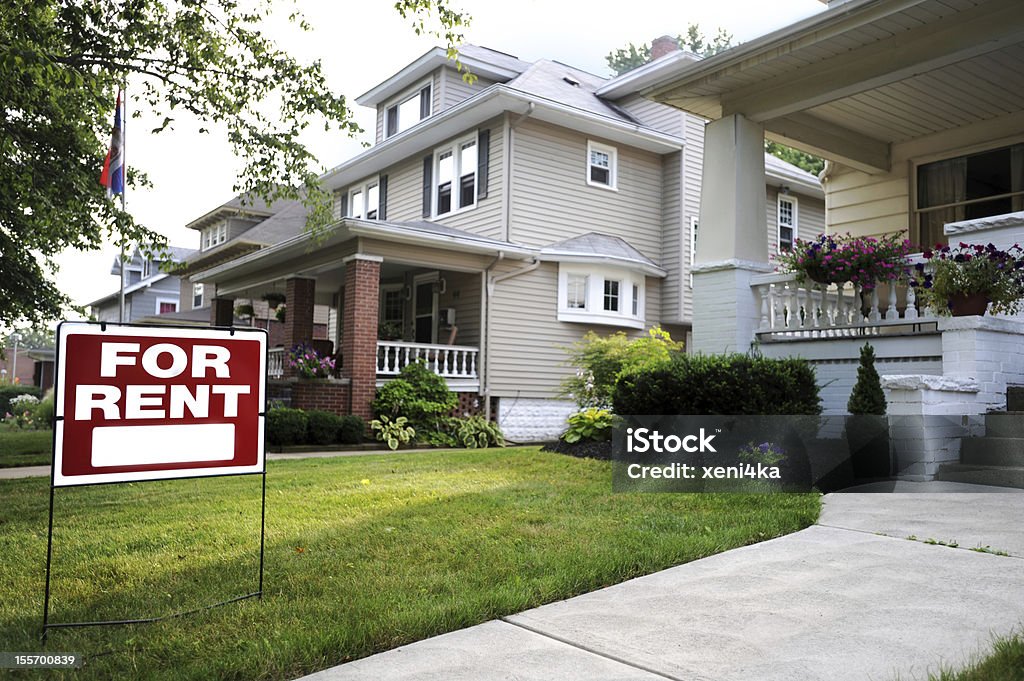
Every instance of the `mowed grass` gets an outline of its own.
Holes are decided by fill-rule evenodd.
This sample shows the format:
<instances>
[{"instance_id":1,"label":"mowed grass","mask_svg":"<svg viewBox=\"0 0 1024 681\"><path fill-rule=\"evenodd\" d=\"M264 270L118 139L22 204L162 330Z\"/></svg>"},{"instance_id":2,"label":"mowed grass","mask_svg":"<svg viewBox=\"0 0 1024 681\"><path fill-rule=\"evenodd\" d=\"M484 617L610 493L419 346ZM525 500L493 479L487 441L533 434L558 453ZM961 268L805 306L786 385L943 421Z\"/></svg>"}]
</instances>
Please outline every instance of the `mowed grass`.
<instances>
[{"instance_id":1,"label":"mowed grass","mask_svg":"<svg viewBox=\"0 0 1024 681\"><path fill-rule=\"evenodd\" d=\"M467 450L269 462L267 481L265 595L262 601L251 600L156 624L52 631L46 650L84 653L88 663L82 670L39 673L49 679L287 679L424 638L558 600L733 548L796 531L816 521L820 507L817 495L732 495L612 494L610 464L521 448L477 451ZM57 491L51 622L61 622L159 615L198 607L256 590L260 479L254 476L61 489ZM48 493L44 478L0 482L0 651L38 651L42 608Z\"/></svg>"},{"instance_id":2,"label":"mowed grass","mask_svg":"<svg viewBox=\"0 0 1024 681\"><path fill-rule=\"evenodd\" d=\"M37 431L0 428L0 468L21 466L50 465L52 457L52 442L53 434L51 430L43 430Z\"/></svg>"},{"instance_id":3,"label":"mowed grass","mask_svg":"<svg viewBox=\"0 0 1024 681\"><path fill-rule=\"evenodd\" d=\"M938 673L929 675L929 681L1024 681L1024 637L1020 634L996 640L992 650L987 656L961 670L945 668Z\"/></svg>"}]
</instances>

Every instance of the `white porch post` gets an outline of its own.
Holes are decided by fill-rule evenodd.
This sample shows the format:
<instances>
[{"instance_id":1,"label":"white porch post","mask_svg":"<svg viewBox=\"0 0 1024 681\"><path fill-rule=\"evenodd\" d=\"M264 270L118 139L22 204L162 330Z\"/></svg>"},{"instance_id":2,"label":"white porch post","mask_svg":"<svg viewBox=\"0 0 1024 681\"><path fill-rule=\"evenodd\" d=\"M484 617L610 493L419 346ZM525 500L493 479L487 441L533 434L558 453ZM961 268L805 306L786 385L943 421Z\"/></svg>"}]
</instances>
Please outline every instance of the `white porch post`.
<instances>
[{"instance_id":1,"label":"white porch post","mask_svg":"<svg viewBox=\"0 0 1024 681\"><path fill-rule=\"evenodd\" d=\"M699 224L693 282L694 309L692 351L708 353L745 352L753 339L760 320L760 303L750 285L750 277L772 270L768 260L763 125L752 122L735 113L706 125Z\"/></svg>"}]
</instances>

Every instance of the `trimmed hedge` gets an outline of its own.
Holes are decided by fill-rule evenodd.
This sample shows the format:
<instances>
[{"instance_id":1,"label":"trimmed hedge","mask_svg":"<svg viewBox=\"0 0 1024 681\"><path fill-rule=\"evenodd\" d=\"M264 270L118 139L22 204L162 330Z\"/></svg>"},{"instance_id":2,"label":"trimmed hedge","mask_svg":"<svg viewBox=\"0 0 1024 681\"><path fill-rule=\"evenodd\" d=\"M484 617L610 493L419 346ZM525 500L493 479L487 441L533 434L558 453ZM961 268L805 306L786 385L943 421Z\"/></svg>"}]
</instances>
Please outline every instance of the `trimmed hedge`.
<instances>
[{"instance_id":1,"label":"trimmed hedge","mask_svg":"<svg viewBox=\"0 0 1024 681\"><path fill-rule=\"evenodd\" d=\"M281 446L311 444L315 445L348 444L357 444L361 442L366 428L364 421L360 417L352 415L340 416L329 412L316 410L306 411L288 408L273 408L267 412L267 439L270 444Z\"/></svg>"},{"instance_id":2,"label":"trimmed hedge","mask_svg":"<svg viewBox=\"0 0 1024 681\"><path fill-rule=\"evenodd\" d=\"M39 388L33 386L23 385L2 385L0 388L0 420L5 414L10 413L10 400L18 395L29 394L37 398L41 398L41 392Z\"/></svg>"},{"instance_id":3,"label":"trimmed hedge","mask_svg":"<svg viewBox=\"0 0 1024 681\"><path fill-rule=\"evenodd\" d=\"M740 354L726 355L677 355L666 365L625 375L618 379L613 395L614 412L623 415L815 415L821 412L820 399L813 368L803 359L771 359Z\"/></svg>"}]
</instances>

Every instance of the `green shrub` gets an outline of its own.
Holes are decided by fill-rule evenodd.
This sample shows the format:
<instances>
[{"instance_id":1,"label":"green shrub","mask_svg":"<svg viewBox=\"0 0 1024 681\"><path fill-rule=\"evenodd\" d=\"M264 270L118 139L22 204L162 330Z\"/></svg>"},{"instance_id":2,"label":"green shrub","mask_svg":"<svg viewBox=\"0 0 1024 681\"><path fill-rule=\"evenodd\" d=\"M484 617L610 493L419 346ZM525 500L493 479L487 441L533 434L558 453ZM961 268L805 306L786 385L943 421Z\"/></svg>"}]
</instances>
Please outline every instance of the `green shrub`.
<instances>
[{"instance_id":1,"label":"green shrub","mask_svg":"<svg viewBox=\"0 0 1024 681\"><path fill-rule=\"evenodd\" d=\"M38 404L34 408L33 413L36 429L51 429L54 423L55 409L55 398L53 390L49 390Z\"/></svg>"},{"instance_id":2,"label":"green shrub","mask_svg":"<svg viewBox=\"0 0 1024 681\"><path fill-rule=\"evenodd\" d=\"M860 350L860 356L857 379L848 402L847 409L851 414L860 415L885 415L887 406L879 375L875 367L875 356L873 348L868 342Z\"/></svg>"},{"instance_id":3,"label":"green shrub","mask_svg":"<svg viewBox=\"0 0 1024 681\"><path fill-rule=\"evenodd\" d=\"M589 408L568 417L569 428L562 434L561 439L569 444L586 441L598 442L610 440L612 435L613 419L612 413L605 409Z\"/></svg>"},{"instance_id":4,"label":"green shrub","mask_svg":"<svg viewBox=\"0 0 1024 681\"><path fill-rule=\"evenodd\" d=\"M267 411L267 439L270 444L282 446L304 444L306 440L308 428L308 418L306 412L299 409L283 408L276 408Z\"/></svg>"},{"instance_id":5,"label":"green shrub","mask_svg":"<svg viewBox=\"0 0 1024 681\"><path fill-rule=\"evenodd\" d=\"M354 415L340 416L340 423L337 435L337 442L343 444L358 444L362 442L366 431L366 424L364 420L358 416Z\"/></svg>"},{"instance_id":6,"label":"green shrub","mask_svg":"<svg viewBox=\"0 0 1024 681\"><path fill-rule=\"evenodd\" d=\"M387 416L391 421L400 416L406 417L410 425L423 437L430 433L444 430L444 419L457 407L457 396L450 391L444 379L428 369L422 361L412 363L403 368L397 378L388 382L377 391L377 395L372 405L374 413L379 417Z\"/></svg>"},{"instance_id":7,"label":"green shrub","mask_svg":"<svg viewBox=\"0 0 1024 681\"><path fill-rule=\"evenodd\" d=\"M505 440L500 428L497 424L481 416L470 416L452 420L455 440L462 446L468 448L477 448L500 447L505 446Z\"/></svg>"},{"instance_id":8,"label":"green shrub","mask_svg":"<svg viewBox=\"0 0 1024 681\"><path fill-rule=\"evenodd\" d=\"M400 416L392 420L385 416L371 421L371 427L375 433L378 440L385 443L392 450L396 450L400 444L408 444L416 434L415 428L407 425L408 421L407 417Z\"/></svg>"},{"instance_id":9,"label":"green shrub","mask_svg":"<svg viewBox=\"0 0 1024 681\"><path fill-rule=\"evenodd\" d=\"M37 398L41 397L41 392L39 388L33 386L21 385L13 385L7 384L5 385L0 385L0 419L6 414L11 412L10 405L10 401L13 397L24 394L32 395Z\"/></svg>"},{"instance_id":10,"label":"green shrub","mask_svg":"<svg viewBox=\"0 0 1024 681\"><path fill-rule=\"evenodd\" d=\"M326 445L333 444L338 441L342 423L341 417L330 412L317 410L306 411L307 423L306 440L307 444Z\"/></svg>"},{"instance_id":11,"label":"green shrub","mask_svg":"<svg viewBox=\"0 0 1024 681\"><path fill-rule=\"evenodd\" d=\"M683 350L683 343L672 340L670 334L655 326L644 336L631 339L623 331L602 337L591 331L571 347L569 363L576 367L576 374L562 382L562 395L574 400L582 410L593 407L604 409L611 407L615 382L622 375L663 365Z\"/></svg>"},{"instance_id":12,"label":"green shrub","mask_svg":"<svg viewBox=\"0 0 1024 681\"><path fill-rule=\"evenodd\" d=\"M613 402L615 412L623 415L698 415L711 414L734 415L815 415L821 413L820 400L813 368L803 359L770 359L739 354L710 356L700 355L678 355L665 365L624 375L616 383Z\"/></svg>"}]
</instances>

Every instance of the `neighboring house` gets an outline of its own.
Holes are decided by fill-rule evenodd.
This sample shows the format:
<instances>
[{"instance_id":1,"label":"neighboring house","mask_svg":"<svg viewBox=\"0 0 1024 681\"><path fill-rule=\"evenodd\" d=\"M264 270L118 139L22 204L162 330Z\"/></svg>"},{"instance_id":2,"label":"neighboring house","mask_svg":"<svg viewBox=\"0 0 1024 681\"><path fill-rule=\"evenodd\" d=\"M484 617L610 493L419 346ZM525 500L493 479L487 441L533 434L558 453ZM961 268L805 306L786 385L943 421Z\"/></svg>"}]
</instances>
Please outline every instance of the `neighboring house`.
<instances>
[{"instance_id":1,"label":"neighboring house","mask_svg":"<svg viewBox=\"0 0 1024 681\"><path fill-rule=\"evenodd\" d=\"M891 415L914 417L893 433L902 475L1003 483L1008 478L964 447L966 467L942 468L958 458L967 417L1006 409L1008 387L1024 385L1024 326L1019 319L984 316L938 319L918 304L913 290L893 285L872 296L853 296L852 286L817 293L782 275L765 274L770 259L760 240L757 152L765 136L830 159L824 173L827 230L861 235L900 234L925 247L946 241L1005 246L1024 242L1024 17L1019 0L852 0L830 3L826 11L698 63L668 59L637 70L624 94L640 94L708 119L704 173L716 186L714 201L703 195L695 294L716 304L694 309L695 347L708 352L744 347L756 337L768 356L799 356L815 362L827 413L843 413L854 377L858 350L867 335L874 344ZM984 434L988 420L974 419L969 434ZM1022 440L1002 446L1020 452ZM993 451L995 442L973 442Z\"/></svg>"},{"instance_id":2,"label":"neighboring house","mask_svg":"<svg viewBox=\"0 0 1024 681\"><path fill-rule=\"evenodd\" d=\"M566 373L566 348L589 331L638 333L657 324L685 339L702 304L691 288L690 270L698 224L705 120L634 95L600 94L616 83L551 60L529 63L490 49L466 45L459 57L479 79L468 86L440 48L430 51L356 100L377 110L376 145L323 175L323 183L334 192L337 221L318 242L302 231L301 208L282 205L274 215L189 262L189 282L201 288L215 323L228 323L238 300L259 300L267 291L284 291L288 297L284 345L310 338L317 306L328 308L327 338L338 347L346 390L341 408L367 417L375 386L416 357L424 357L466 400L495 416L512 439L550 438L558 434L573 404L557 397ZM811 237L824 230L824 203L818 178L763 153L763 142L757 159L761 247L773 253L799 236ZM667 51L659 60L696 61L695 55ZM202 218L203 230L217 217Z\"/></svg>"},{"instance_id":3,"label":"neighboring house","mask_svg":"<svg viewBox=\"0 0 1024 681\"><path fill-rule=\"evenodd\" d=\"M164 271L165 266L182 261L194 252L191 248L169 247L166 258L159 260L147 258L138 247L125 262L124 294L125 302L124 322L138 322L152 317L178 312L180 303L180 287L179 276ZM120 286L114 292L89 303L90 313L95 320L118 322L120 314ZM120 256L116 256L109 273L120 278L122 264Z\"/></svg>"}]
</instances>

